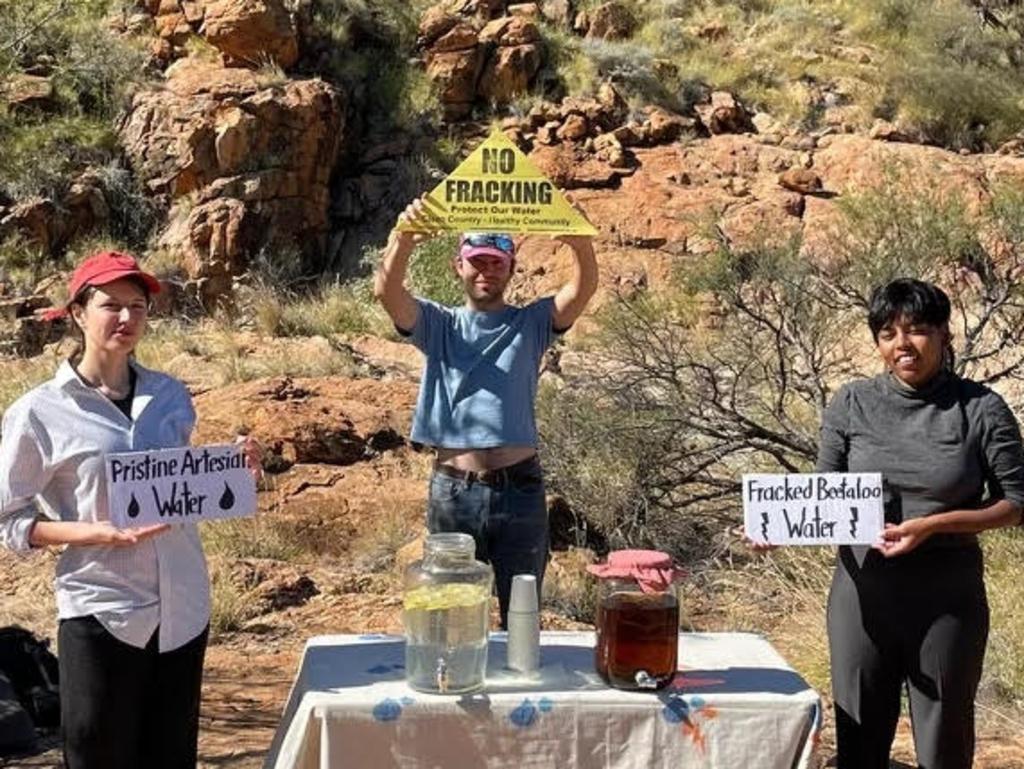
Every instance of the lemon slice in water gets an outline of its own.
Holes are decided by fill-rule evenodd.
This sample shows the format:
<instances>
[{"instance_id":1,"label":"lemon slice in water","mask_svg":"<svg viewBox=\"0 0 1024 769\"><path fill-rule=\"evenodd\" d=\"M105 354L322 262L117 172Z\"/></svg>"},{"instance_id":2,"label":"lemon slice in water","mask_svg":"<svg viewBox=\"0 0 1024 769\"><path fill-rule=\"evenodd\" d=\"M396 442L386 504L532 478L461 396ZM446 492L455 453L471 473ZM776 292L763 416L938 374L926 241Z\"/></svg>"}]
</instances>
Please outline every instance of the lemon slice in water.
<instances>
[{"instance_id":1,"label":"lemon slice in water","mask_svg":"<svg viewBox=\"0 0 1024 769\"><path fill-rule=\"evenodd\" d=\"M419 610L432 611L474 606L488 599L484 586L460 583L450 583L439 585L428 585L413 589L405 594L404 601L404 610L409 611Z\"/></svg>"}]
</instances>

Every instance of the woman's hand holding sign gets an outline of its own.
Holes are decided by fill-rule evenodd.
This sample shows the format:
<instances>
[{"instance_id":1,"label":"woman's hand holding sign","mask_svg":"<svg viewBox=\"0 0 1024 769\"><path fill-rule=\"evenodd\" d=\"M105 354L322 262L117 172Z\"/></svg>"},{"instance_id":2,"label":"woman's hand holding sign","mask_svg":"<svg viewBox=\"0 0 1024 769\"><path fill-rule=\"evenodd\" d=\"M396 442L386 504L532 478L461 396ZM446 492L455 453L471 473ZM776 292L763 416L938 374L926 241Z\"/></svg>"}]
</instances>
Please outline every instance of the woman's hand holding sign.
<instances>
[{"instance_id":1,"label":"woman's hand holding sign","mask_svg":"<svg viewBox=\"0 0 1024 769\"><path fill-rule=\"evenodd\" d=\"M929 538L939 534L974 534L994 528L1019 525L1022 521L1020 506L1011 500L1000 499L983 508L962 510L957 509L909 519L897 524L887 523L874 547L887 557L899 556L913 551Z\"/></svg>"},{"instance_id":2,"label":"woman's hand holding sign","mask_svg":"<svg viewBox=\"0 0 1024 769\"><path fill-rule=\"evenodd\" d=\"M120 529L106 522L100 522L92 524L84 524L91 529L87 533L89 541L70 544L101 544L117 546L127 546L134 545L160 534L170 528L170 524L158 524Z\"/></svg>"},{"instance_id":3,"label":"woman's hand holding sign","mask_svg":"<svg viewBox=\"0 0 1024 769\"><path fill-rule=\"evenodd\" d=\"M61 545L76 546L93 546L102 545L118 547L132 546L161 534L170 528L170 524L159 524L136 527L119 528L108 522L54 521L39 520L33 527L30 536L30 543L34 547L57 546Z\"/></svg>"},{"instance_id":4,"label":"woman's hand holding sign","mask_svg":"<svg viewBox=\"0 0 1024 769\"><path fill-rule=\"evenodd\" d=\"M728 528L729 534L741 540L750 549L759 553L765 553L774 550L777 546L770 543L759 542L748 536L745 527L741 525Z\"/></svg>"},{"instance_id":5,"label":"woman's hand holding sign","mask_svg":"<svg viewBox=\"0 0 1024 769\"><path fill-rule=\"evenodd\" d=\"M254 479L257 484L263 479L263 468L262 463L264 452L262 445L253 437L249 435L242 434L237 436L236 443L240 445L242 453L245 455L247 467L251 470Z\"/></svg>"},{"instance_id":6,"label":"woman's hand holding sign","mask_svg":"<svg viewBox=\"0 0 1024 769\"><path fill-rule=\"evenodd\" d=\"M873 547L879 551L888 558L905 554L915 549L933 534L931 522L925 517L907 520L899 524L886 523L879 540Z\"/></svg>"}]
</instances>

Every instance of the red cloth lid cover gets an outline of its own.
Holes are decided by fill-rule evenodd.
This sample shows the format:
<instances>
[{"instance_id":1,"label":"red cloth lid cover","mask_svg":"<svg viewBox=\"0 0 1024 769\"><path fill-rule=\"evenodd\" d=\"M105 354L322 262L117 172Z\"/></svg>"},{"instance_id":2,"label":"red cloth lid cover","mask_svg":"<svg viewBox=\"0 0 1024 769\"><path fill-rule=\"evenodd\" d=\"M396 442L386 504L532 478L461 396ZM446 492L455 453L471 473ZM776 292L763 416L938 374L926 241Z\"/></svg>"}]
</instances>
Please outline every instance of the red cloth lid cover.
<instances>
[{"instance_id":1,"label":"red cloth lid cover","mask_svg":"<svg viewBox=\"0 0 1024 769\"><path fill-rule=\"evenodd\" d=\"M629 578L635 580L645 592L662 592L683 576L683 571L674 566L669 555L660 551L646 550L620 550L610 552L606 563L587 566L589 572L601 578Z\"/></svg>"}]
</instances>

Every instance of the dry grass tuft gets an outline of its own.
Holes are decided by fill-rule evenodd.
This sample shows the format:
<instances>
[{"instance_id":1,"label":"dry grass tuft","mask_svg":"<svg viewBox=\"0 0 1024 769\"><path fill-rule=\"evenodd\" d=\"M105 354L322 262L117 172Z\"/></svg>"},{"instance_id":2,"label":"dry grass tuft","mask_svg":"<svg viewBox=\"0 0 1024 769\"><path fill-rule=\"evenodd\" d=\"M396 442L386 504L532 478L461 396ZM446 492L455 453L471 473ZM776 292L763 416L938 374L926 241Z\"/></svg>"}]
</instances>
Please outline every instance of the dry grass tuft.
<instances>
[{"instance_id":1,"label":"dry grass tuft","mask_svg":"<svg viewBox=\"0 0 1024 769\"><path fill-rule=\"evenodd\" d=\"M313 377L355 374L356 364L349 349L332 338L316 337L301 339L266 339L240 330L227 319L191 323L167 320L155 322L139 346L138 357L144 364L180 378L187 382L217 387L274 376Z\"/></svg>"},{"instance_id":2,"label":"dry grass tuft","mask_svg":"<svg viewBox=\"0 0 1024 769\"><path fill-rule=\"evenodd\" d=\"M60 364L61 358L55 354L50 353L27 359L11 359L0 361L0 411L4 411L18 398L33 387L51 378Z\"/></svg>"},{"instance_id":3,"label":"dry grass tuft","mask_svg":"<svg viewBox=\"0 0 1024 769\"><path fill-rule=\"evenodd\" d=\"M225 520L201 524L201 534L204 548L210 555L233 559L252 558L291 561L303 554L303 548L289 536L287 527L282 527L267 514L260 514L252 517Z\"/></svg>"},{"instance_id":4,"label":"dry grass tuft","mask_svg":"<svg viewBox=\"0 0 1024 769\"><path fill-rule=\"evenodd\" d=\"M211 609L210 630L212 638L216 639L224 634L240 630L245 622L255 616L254 603L250 594L233 580L229 569L223 559L213 558L210 562L211 596Z\"/></svg>"},{"instance_id":5,"label":"dry grass tuft","mask_svg":"<svg viewBox=\"0 0 1024 769\"><path fill-rule=\"evenodd\" d=\"M396 555L400 549L414 540L420 528L413 522L408 514L398 510L394 510L379 517L372 526L368 527L352 542L351 549L354 564L358 570L379 573L390 571L396 564Z\"/></svg>"},{"instance_id":6,"label":"dry grass tuft","mask_svg":"<svg viewBox=\"0 0 1024 769\"><path fill-rule=\"evenodd\" d=\"M1002 700L1008 700L1021 710L1020 717L1024 718L1024 602L1024 591L1021 587L1019 572L1024 556L1024 531L1018 528L990 533L982 537L986 560L986 585L991 614L991 627L982 686L985 693L992 693Z\"/></svg>"},{"instance_id":7,"label":"dry grass tuft","mask_svg":"<svg viewBox=\"0 0 1024 769\"><path fill-rule=\"evenodd\" d=\"M373 299L365 285L335 283L326 284L308 295L296 296L285 294L269 285L261 285L249 289L243 298L255 327L260 333L274 337L328 336L335 334L371 334L384 337L393 334L392 327L381 307Z\"/></svg>"},{"instance_id":8,"label":"dry grass tuft","mask_svg":"<svg viewBox=\"0 0 1024 769\"><path fill-rule=\"evenodd\" d=\"M595 622L597 602L597 580L586 571L586 567L595 561L592 551L581 548L571 548L563 553L555 553L545 575L543 587L543 603L545 608L555 611L573 620L580 622L591 623Z\"/></svg>"}]
</instances>

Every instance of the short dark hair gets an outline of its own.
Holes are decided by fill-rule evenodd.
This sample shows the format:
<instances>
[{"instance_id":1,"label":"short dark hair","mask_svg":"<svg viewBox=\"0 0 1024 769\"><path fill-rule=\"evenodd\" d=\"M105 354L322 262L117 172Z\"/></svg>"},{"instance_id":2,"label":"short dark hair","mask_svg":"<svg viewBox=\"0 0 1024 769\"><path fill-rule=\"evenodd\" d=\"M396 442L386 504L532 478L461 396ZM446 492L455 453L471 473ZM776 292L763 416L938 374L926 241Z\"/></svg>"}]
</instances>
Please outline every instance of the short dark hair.
<instances>
[{"instance_id":1,"label":"short dark hair","mask_svg":"<svg viewBox=\"0 0 1024 769\"><path fill-rule=\"evenodd\" d=\"M934 284L910 278L899 278L875 289L869 301L868 324L876 343L880 331L888 324L901 317L911 322L939 327L947 324L951 315L951 305L947 294Z\"/></svg>"}]
</instances>

